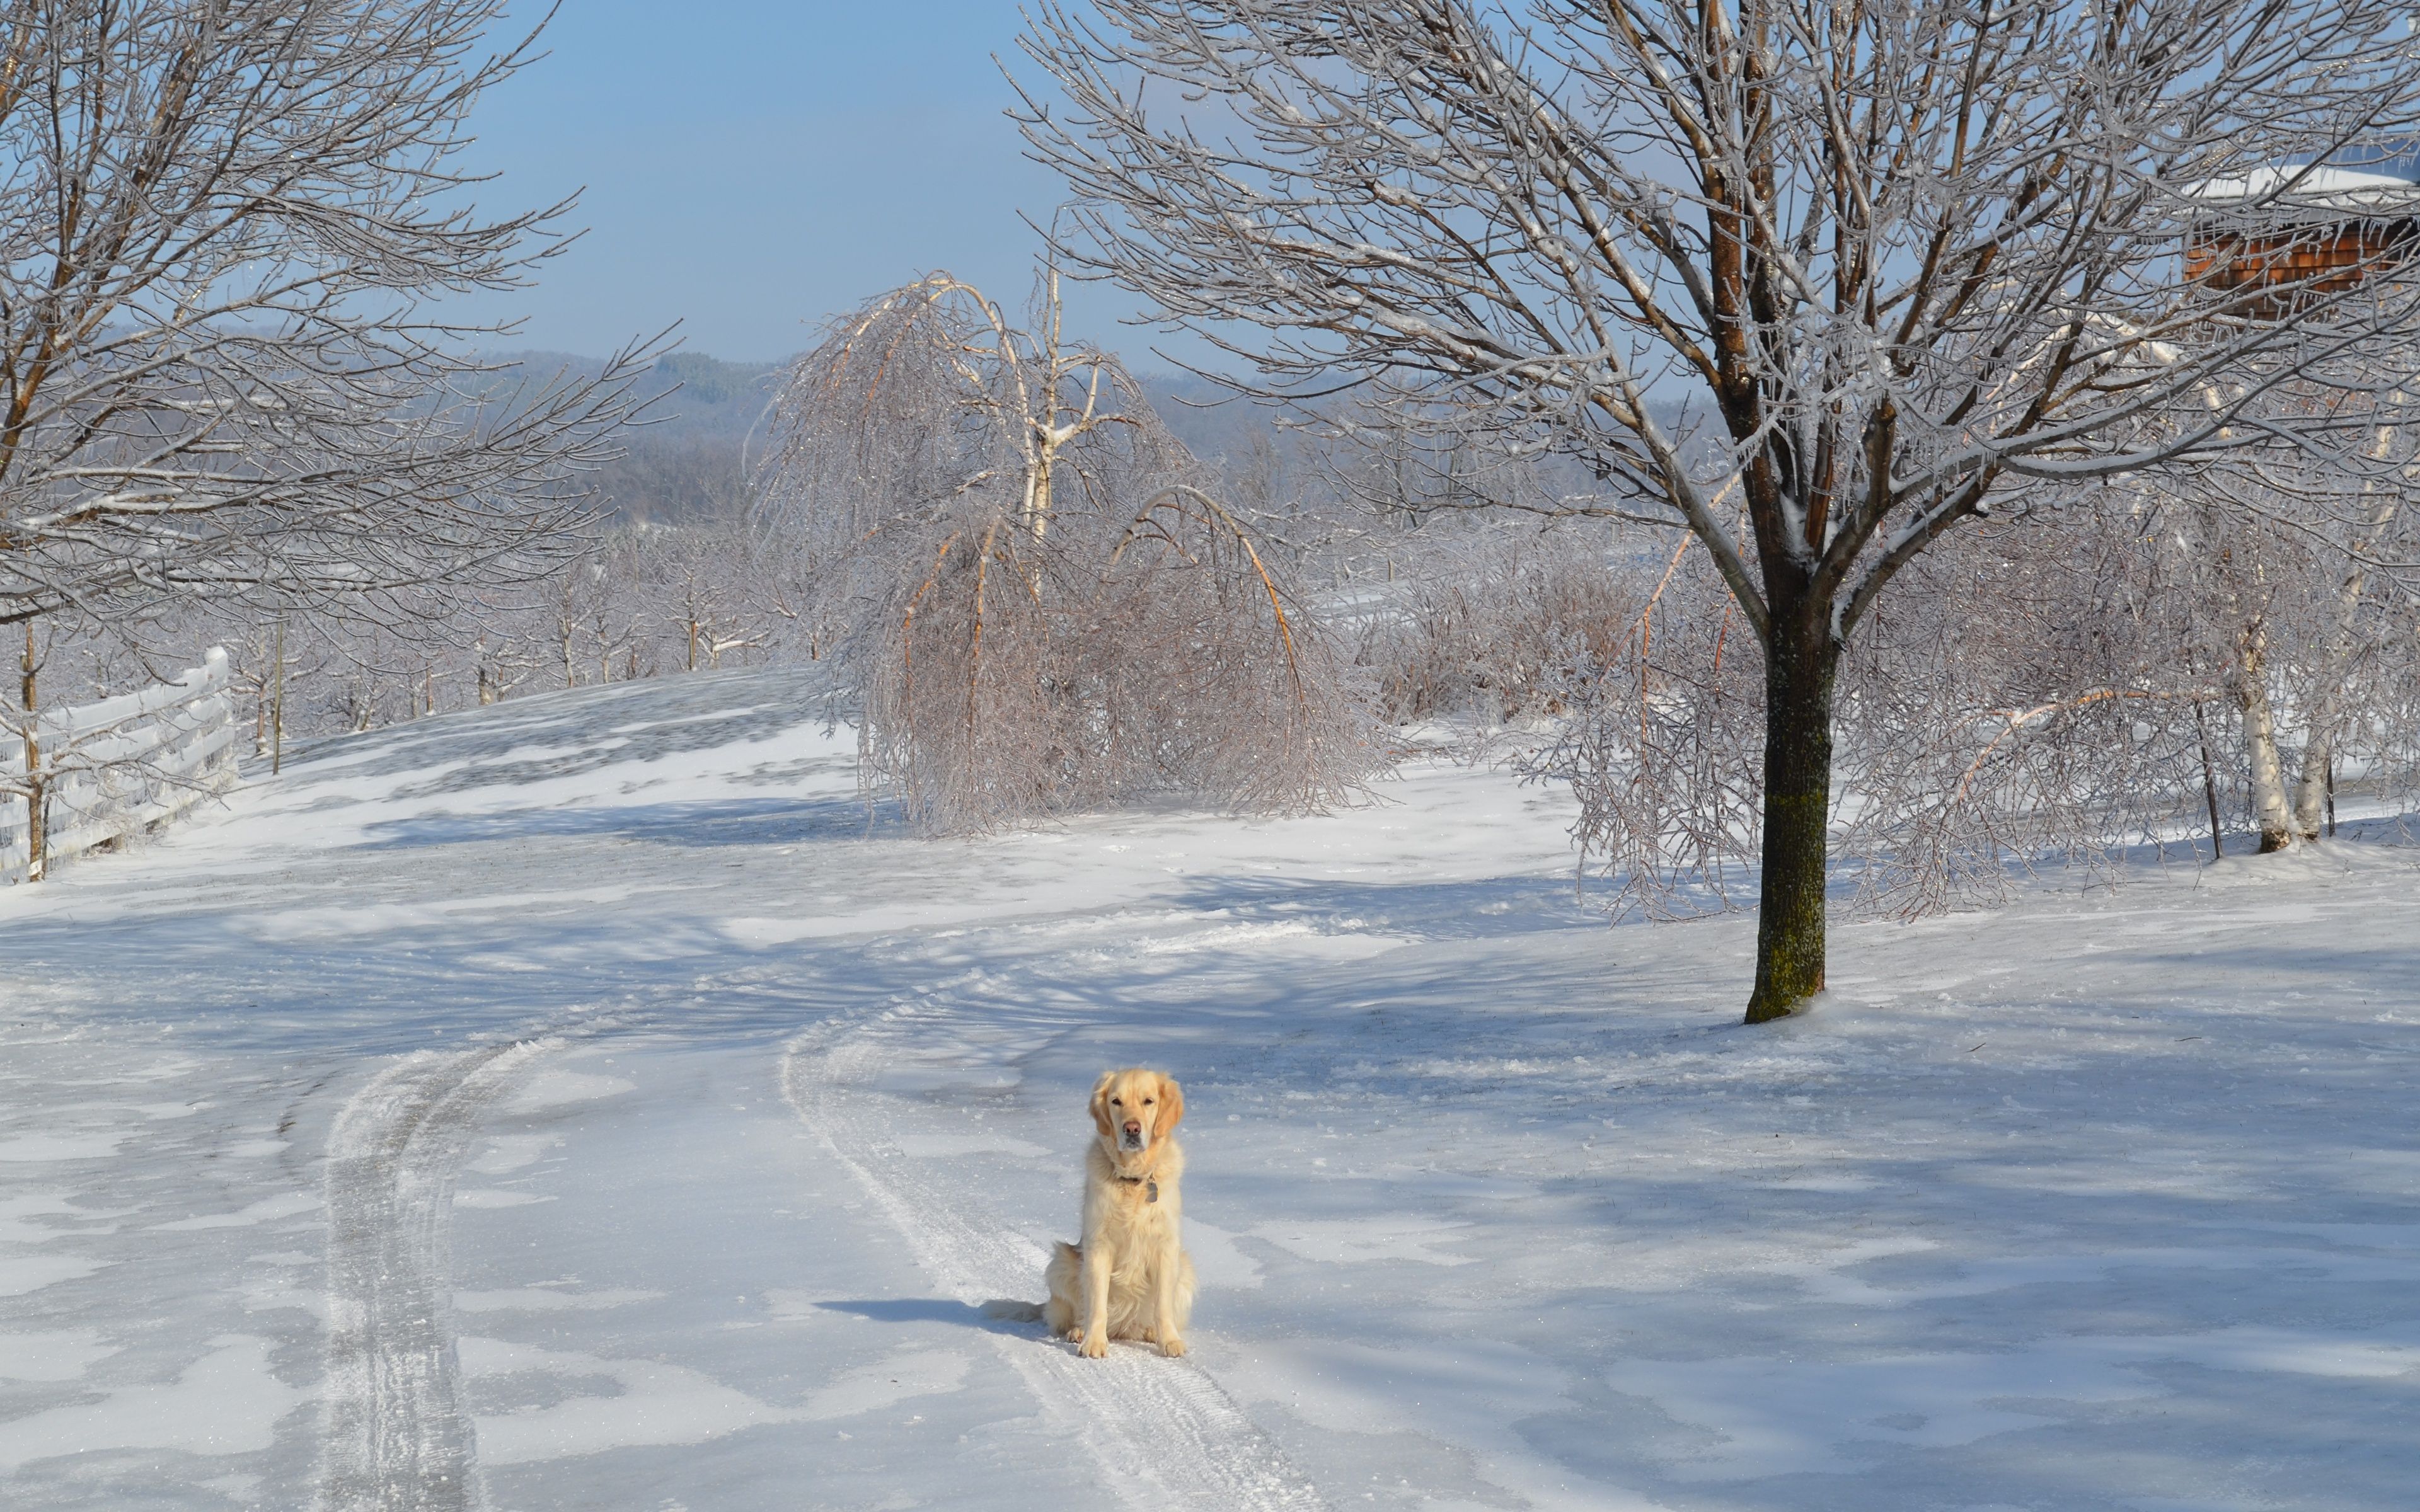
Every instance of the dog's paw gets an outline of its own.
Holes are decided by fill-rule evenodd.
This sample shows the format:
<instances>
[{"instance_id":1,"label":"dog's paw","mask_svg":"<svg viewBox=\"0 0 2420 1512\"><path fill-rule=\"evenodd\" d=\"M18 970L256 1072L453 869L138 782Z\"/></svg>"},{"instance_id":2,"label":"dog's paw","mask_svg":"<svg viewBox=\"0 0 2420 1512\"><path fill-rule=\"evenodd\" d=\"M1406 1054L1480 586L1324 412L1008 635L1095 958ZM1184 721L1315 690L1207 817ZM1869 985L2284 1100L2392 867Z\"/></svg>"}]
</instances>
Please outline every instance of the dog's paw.
<instances>
[{"instance_id":1,"label":"dog's paw","mask_svg":"<svg viewBox=\"0 0 2420 1512\"><path fill-rule=\"evenodd\" d=\"M1159 1350L1166 1357L1181 1357L1187 1353L1187 1344L1181 1336L1171 1335L1159 1342Z\"/></svg>"},{"instance_id":2,"label":"dog's paw","mask_svg":"<svg viewBox=\"0 0 2420 1512\"><path fill-rule=\"evenodd\" d=\"M1105 1333L1078 1340L1078 1352L1082 1357L1094 1359L1106 1358L1108 1339Z\"/></svg>"}]
</instances>

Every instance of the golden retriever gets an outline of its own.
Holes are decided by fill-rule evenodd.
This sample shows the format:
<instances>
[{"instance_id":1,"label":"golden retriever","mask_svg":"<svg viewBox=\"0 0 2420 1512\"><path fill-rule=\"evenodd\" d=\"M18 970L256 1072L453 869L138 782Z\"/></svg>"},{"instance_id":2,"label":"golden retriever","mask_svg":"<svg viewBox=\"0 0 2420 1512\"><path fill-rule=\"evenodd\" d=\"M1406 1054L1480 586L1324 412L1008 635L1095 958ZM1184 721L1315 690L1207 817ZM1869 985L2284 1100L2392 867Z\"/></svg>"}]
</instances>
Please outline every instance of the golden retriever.
<instances>
[{"instance_id":1,"label":"golden retriever","mask_svg":"<svg viewBox=\"0 0 2420 1512\"><path fill-rule=\"evenodd\" d=\"M1045 1273L1049 1294L1043 1315L1051 1332L1077 1344L1084 1357L1103 1358L1112 1338L1155 1342L1165 1356L1185 1354L1184 1334L1196 1288L1194 1269L1180 1236L1182 1151L1172 1135L1185 1112L1180 1084L1156 1071L1128 1069L1105 1072L1095 1085L1089 1104L1098 1134L1087 1149L1080 1244L1058 1243Z\"/></svg>"}]
</instances>

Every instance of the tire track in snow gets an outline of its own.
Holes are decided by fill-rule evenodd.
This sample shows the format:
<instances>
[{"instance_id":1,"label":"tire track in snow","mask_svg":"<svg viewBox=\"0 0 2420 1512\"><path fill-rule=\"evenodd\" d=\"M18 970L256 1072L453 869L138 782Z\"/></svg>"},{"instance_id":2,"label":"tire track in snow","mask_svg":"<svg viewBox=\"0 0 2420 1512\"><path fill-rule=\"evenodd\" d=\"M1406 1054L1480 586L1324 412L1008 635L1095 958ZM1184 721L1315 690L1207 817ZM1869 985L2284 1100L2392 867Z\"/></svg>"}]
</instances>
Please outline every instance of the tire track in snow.
<instances>
[{"instance_id":1,"label":"tire track in snow","mask_svg":"<svg viewBox=\"0 0 2420 1512\"><path fill-rule=\"evenodd\" d=\"M465 1512L479 1505L470 1426L458 1401L458 1361L443 1305L448 1287L448 1227L456 1177L482 1114L553 1041L522 1041L452 1056L426 1053L407 1057L377 1076L345 1103L330 1134L326 1180L330 1346L320 1505L334 1512Z\"/></svg>"},{"instance_id":2,"label":"tire track in snow","mask_svg":"<svg viewBox=\"0 0 2420 1512\"><path fill-rule=\"evenodd\" d=\"M1123 1498L1137 1508L1186 1507L1213 1512L1326 1512L1326 1504L1282 1453L1191 1358L1171 1360L1130 1348L1114 1349L1107 1360L1091 1361L1030 1337L987 1335L1045 1408L1067 1421ZM903 1011L895 1009L872 1019L827 1025L790 1042L780 1075L784 1099L908 1240L918 1261L944 1290L975 1306L991 1298L1030 1296L1039 1291L1046 1257L1040 1248L989 1216L969 1193L941 1189L883 1136L888 1122L876 1095L858 1089L890 1057L876 1031Z\"/></svg>"}]
</instances>

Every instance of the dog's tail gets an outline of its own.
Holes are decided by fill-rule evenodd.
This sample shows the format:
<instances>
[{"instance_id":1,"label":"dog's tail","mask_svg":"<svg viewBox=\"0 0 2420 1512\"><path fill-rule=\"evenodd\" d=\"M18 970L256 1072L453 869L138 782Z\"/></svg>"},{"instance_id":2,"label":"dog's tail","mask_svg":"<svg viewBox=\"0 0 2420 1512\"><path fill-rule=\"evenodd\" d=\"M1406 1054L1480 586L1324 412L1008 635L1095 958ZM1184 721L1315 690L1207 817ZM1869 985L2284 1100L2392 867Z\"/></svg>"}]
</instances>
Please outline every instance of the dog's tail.
<instances>
[{"instance_id":1,"label":"dog's tail","mask_svg":"<svg viewBox=\"0 0 2420 1512\"><path fill-rule=\"evenodd\" d=\"M1046 1273L1046 1282L1055 1300L1073 1290L1077 1272L1080 1264L1080 1248L1063 1242L1056 1242L1052 1247L1052 1257ZM1051 1321L1050 1310L1058 1302L1030 1303L1014 1299L994 1299L982 1304L981 1311L987 1318L997 1320L1032 1323ZM1063 1321L1053 1326L1064 1327Z\"/></svg>"},{"instance_id":2,"label":"dog's tail","mask_svg":"<svg viewBox=\"0 0 2420 1512\"><path fill-rule=\"evenodd\" d=\"M1044 1304L1012 1299L994 1299L982 1304L981 1312L987 1318L998 1320L1018 1322L1041 1322L1044 1317Z\"/></svg>"}]
</instances>

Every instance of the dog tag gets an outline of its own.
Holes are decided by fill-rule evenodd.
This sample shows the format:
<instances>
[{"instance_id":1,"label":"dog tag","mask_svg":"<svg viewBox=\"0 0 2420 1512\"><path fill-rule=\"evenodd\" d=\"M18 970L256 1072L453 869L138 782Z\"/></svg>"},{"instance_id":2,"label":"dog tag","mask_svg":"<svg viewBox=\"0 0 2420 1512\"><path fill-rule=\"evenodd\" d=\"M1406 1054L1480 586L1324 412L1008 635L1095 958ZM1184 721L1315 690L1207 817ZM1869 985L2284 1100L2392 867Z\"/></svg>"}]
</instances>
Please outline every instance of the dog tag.
<instances>
[{"instance_id":1,"label":"dog tag","mask_svg":"<svg viewBox=\"0 0 2420 1512\"><path fill-rule=\"evenodd\" d=\"M1146 1188L1146 1198L1148 1203L1156 1203L1157 1199L1156 1179L1147 1180Z\"/></svg>"}]
</instances>

